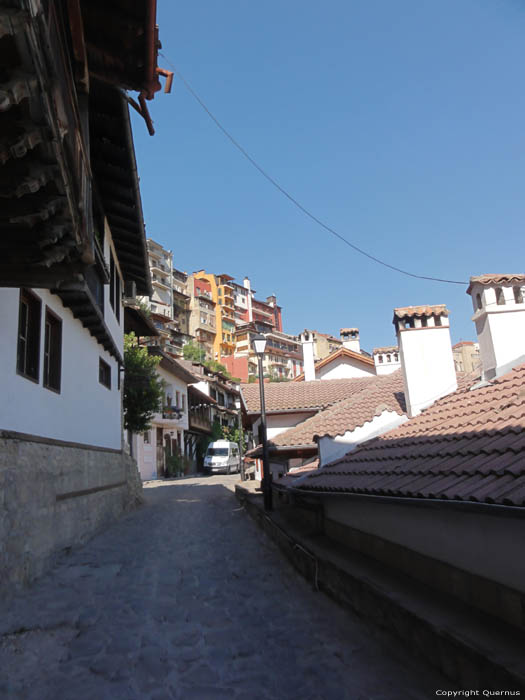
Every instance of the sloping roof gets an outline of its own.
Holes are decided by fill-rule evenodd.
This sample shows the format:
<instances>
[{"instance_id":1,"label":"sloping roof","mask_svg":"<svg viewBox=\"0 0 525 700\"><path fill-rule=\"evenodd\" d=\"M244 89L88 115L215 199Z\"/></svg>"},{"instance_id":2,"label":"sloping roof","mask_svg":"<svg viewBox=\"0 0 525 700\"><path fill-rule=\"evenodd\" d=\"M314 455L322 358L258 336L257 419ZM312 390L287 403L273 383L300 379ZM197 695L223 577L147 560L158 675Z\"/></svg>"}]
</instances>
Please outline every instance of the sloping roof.
<instances>
[{"instance_id":1,"label":"sloping roof","mask_svg":"<svg viewBox=\"0 0 525 700\"><path fill-rule=\"evenodd\" d=\"M514 283L525 284L525 274L520 273L514 274L506 273L508 274L495 274L485 273L485 274L470 277L470 283L466 293L471 294L472 285L476 283L486 286L486 285L501 284L510 284Z\"/></svg>"},{"instance_id":2,"label":"sloping roof","mask_svg":"<svg viewBox=\"0 0 525 700\"><path fill-rule=\"evenodd\" d=\"M368 366L375 367L374 361L370 356L341 347L324 358L315 364L315 371L330 364L338 359L343 358L354 359ZM304 372L296 377L293 381L296 382L304 381Z\"/></svg>"},{"instance_id":3,"label":"sloping roof","mask_svg":"<svg viewBox=\"0 0 525 700\"><path fill-rule=\"evenodd\" d=\"M341 459L306 477L297 487L302 490L428 499L455 500L525 507L525 363L488 385L471 390L463 388L438 401L419 415L397 428L364 444Z\"/></svg>"},{"instance_id":4,"label":"sloping roof","mask_svg":"<svg viewBox=\"0 0 525 700\"><path fill-rule=\"evenodd\" d=\"M348 397L365 387L370 382L374 381L376 377L364 377L364 378L321 380L297 383L293 382L271 383L265 383L264 387L265 395L265 406L267 412L275 412L309 410L319 410ZM259 384L241 384L241 390L248 413L260 413Z\"/></svg>"},{"instance_id":5,"label":"sloping roof","mask_svg":"<svg viewBox=\"0 0 525 700\"><path fill-rule=\"evenodd\" d=\"M272 438L269 445L282 446L289 446L310 444L314 446L316 437L344 435L343 434L365 424L386 410L395 412L402 416L406 411L403 383L403 377L400 369L391 374L374 378L349 398L339 401L296 426L285 431Z\"/></svg>"},{"instance_id":6,"label":"sloping roof","mask_svg":"<svg viewBox=\"0 0 525 700\"><path fill-rule=\"evenodd\" d=\"M191 384L195 382L195 379L192 373L187 371L185 367L181 365L180 361L173 358L169 357L156 346L148 346L148 352L149 354L161 357L160 366L187 384Z\"/></svg>"},{"instance_id":7,"label":"sloping roof","mask_svg":"<svg viewBox=\"0 0 525 700\"><path fill-rule=\"evenodd\" d=\"M301 466L292 469L281 477L275 479L274 483L279 486L293 486L298 478L303 477L319 468L319 459L317 458Z\"/></svg>"}]
</instances>

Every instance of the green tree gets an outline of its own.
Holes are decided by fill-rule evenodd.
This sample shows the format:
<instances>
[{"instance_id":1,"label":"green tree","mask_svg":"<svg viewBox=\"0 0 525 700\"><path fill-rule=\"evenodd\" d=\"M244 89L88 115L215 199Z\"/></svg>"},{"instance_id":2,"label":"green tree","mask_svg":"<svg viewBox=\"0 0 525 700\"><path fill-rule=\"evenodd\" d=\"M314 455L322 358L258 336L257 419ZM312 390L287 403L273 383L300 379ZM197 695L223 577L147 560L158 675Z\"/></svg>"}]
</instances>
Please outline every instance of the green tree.
<instances>
[{"instance_id":1,"label":"green tree","mask_svg":"<svg viewBox=\"0 0 525 700\"><path fill-rule=\"evenodd\" d=\"M222 426L222 435L223 439L239 444L242 440L243 451L246 451L247 445L247 436L244 432L242 428L236 427Z\"/></svg>"},{"instance_id":2,"label":"green tree","mask_svg":"<svg viewBox=\"0 0 525 700\"><path fill-rule=\"evenodd\" d=\"M184 345L183 350L183 355L184 359L194 362L205 363L205 350L195 343L191 341Z\"/></svg>"},{"instance_id":3,"label":"green tree","mask_svg":"<svg viewBox=\"0 0 525 700\"><path fill-rule=\"evenodd\" d=\"M124 386L123 395L124 417L124 427L133 432L143 432L151 427L150 422L154 414L161 410L164 393L164 383L157 373L157 368L160 358L150 355L145 347L139 346L134 332L124 336Z\"/></svg>"},{"instance_id":4,"label":"green tree","mask_svg":"<svg viewBox=\"0 0 525 700\"><path fill-rule=\"evenodd\" d=\"M183 347L183 357L187 360L200 363L213 372L220 373L228 379L239 383L240 379L232 377L232 376L224 365L215 360L205 360L205 350L197 344L191 341Z\"/></svg>"}]
</instances>

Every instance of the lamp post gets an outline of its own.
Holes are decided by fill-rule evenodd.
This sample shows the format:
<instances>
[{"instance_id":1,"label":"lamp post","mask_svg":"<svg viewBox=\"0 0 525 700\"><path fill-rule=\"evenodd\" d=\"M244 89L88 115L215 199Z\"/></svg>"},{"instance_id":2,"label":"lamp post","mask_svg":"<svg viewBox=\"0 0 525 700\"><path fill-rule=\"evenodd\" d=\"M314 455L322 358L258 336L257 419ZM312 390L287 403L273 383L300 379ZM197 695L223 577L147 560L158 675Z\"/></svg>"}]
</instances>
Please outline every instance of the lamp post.
<instances>
[{"instance_id":1,"label":"lamp post","mask_svg":"<svg viewBox=\"0 0 525 700\"><path fill-rule=\"evenodd\" d=\"M264 502L264 509L268 511L272 510L272 501L271 478L269 463L267 436L266 413L265 408L264 385L263 358L266 345L266 337L260 333L252 338L252 345L258 359L258 368L260 395L261 411L261 425L263 456L263 472L262 487Z\"/></svg>"},{"instance_id":2,"label":"lamp post","mask_svg":"<svg viewBox=\"0 0 525 700\"><path fill-rule=\"evenodd\" d=\"M244 481L245 477L244 465L243 452L243 436L241 414L241 401L240 396L235 401L235 406L237 410L238 425L239 443L239 451L240 467L241 481ZM240 386L239 389L240 392Z\"/></svg>"}]
</instances>

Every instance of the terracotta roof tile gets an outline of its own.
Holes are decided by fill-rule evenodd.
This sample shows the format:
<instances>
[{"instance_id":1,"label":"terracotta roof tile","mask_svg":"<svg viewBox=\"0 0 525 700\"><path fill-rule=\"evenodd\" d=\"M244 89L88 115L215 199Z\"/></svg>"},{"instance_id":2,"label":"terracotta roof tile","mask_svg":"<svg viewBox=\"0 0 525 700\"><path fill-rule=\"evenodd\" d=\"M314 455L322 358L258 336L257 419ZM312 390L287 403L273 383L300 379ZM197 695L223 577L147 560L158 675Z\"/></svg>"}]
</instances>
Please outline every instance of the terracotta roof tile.
<instances>
[{"instance_id":1,"label":"terracotta roof tile","mask_svg":"<svg viewBox=\"0 0 525 700\"><path fill-rule=\"evenodd\" d=\"M366 381L365 387L361 386L348 398L339 401L296 426L281 433L271 440L271 445L280 446L287 446L315 444L315 437L342 435L369 421L386 410L392 411L402 415L406 410L403 389L403 381L402 374L400 370L389 375L378 377Z\"/></svg>"},{"instance_id":2,"label":"terracotta roof tile","mask_svg":"<svg viewBox=\"0 0 525 700\"><path fill-rule=\"evenodd\" d=\"M365 377L363 378L323 380L296 383L292 382L272 382L264 384L266 412L272 412L302 410L320 410L352 395L365 387L368 383L376 381L376 377ZM242 384L241 389L248 413L260 413L259 384Z\"/></svg>"},{"instance_id":3,"label":"terracotta roof tile","mask_svg":"<svg viewBox=\"0 0 525 700\"><path fill-rule=\"evenodd\" d=\"M441 399L417 416L395 429L364 444L341 459L306 476L296 487L303 490L343 492L402 497L463 500L525 507L525 363L486 386L470 389L462 385L457 391Z\"/></svg>"},{"instance_id":4,"label":"terracotta roof tile","mask_svg":"<svg viewBox=\"0 0 525 700\"><path fill-rule=\"evenodd\" d=\"M398 346L387 346L383 347L373 348L373 355L377 354L390 353L395 353L399 351L399 350Z\"/></svg>"},{"instance_id":5,"label":"terracotta roof tile","mask_svg":"<svg viewBox=\"0 0 525 700\"><path fill-rule=\"evenodd\" d=\"M448 316L449 312L445 305L436 305L430 306L415 306L401 307L394 309L394 318L403 319L403 318L412 317L432 316L438 314Z\"/></svg>"},{"instance_id":6,"label":"terracotta roof tile","mask_svg":"<svg viewBox=\"0 0 525 700\"><path fill-rule=\"evenodd\" d=\"M509 273L505 274L496 274L487 273L480 275L471 277L469 286L465 293L471 294L472 290L472 285L477 283L484 286L491 285L512 284L516 283L521 285L525 283L525 274L520 273L514 274Z\"/></svg>"},{"instance_id":7,"label":"terracotta roof tile","mask_svg":"<svg viewBox=\"0 0 525 700\"><path fill-rule=\"evenodd\" d=\"M292 469L282 477L275 479L275 483L282 486L287 486L294 485L299 477L303 477L311 472L315 471L319 466L319 459L316 459L301 466Z\"/></svg>"}]
</instances>

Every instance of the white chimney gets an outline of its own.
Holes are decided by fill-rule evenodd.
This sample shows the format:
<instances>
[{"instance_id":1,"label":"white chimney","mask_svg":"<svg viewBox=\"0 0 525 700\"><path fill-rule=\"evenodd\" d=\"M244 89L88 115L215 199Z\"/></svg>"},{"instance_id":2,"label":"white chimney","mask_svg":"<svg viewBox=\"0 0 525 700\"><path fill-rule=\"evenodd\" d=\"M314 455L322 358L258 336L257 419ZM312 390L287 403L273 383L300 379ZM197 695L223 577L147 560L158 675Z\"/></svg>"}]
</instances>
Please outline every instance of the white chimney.
<instances>
[{"instance_id":1,"label":"white chimney","mask_svg":"<svg viewBox=\"0 0 525 700\"><path fill-rule=\"evenodd\" d=\"M360 354L359 328L340 328L340 336L342 341L343 347Z\"/></svg>"},{"instance_id":2,"label":"white chimney","mask_svg":"<svg viewBox=\"0 0 525 700\"><path fill-rule=\"evenodd\" d=\"M299 338L302 343L304 380L307 381L311 381L315 380L314 344L314 339L312 333L306 329L300 334Z\"/></svg>"},{"instance_id":3,"label":"white chimney","mask_svg":"<svg viewBox=\"0 0 525 700\"><path fill-rule=\"evenodd\" d=\"M393 321L397 335L404 380L405 398L409 417L413 417L440 398L456 390L457 381L452 352L448 317L449 313L444 304L434 306L413 306L395 309Z\"/></svg>"},{"instance_id":4,"label":"white chimney","mask_svg":"<svg viewBox=\"0 0 525 700\"><path fill-rule=\"evenodd\" d=\"M488 380L505 373L520 359L525 360L525 274L486 274L479 276L471 277L467 292L472 298L474 313L472 319L475 323L479 344L483 379Z\"/></svg>"},{"instance_id":5,"label":"white chimney","mask_svg":"<svg viewBox=\"0 0 525 700\"><path fill-rule=\"evenodd\" d=\"M397 346L389 346L387 347L373 348L373 357L376 371L376 375L384 375L392 373L401 367L401 363L399 349Z\"/></svg>"}]
</instances>

